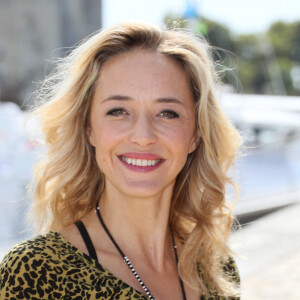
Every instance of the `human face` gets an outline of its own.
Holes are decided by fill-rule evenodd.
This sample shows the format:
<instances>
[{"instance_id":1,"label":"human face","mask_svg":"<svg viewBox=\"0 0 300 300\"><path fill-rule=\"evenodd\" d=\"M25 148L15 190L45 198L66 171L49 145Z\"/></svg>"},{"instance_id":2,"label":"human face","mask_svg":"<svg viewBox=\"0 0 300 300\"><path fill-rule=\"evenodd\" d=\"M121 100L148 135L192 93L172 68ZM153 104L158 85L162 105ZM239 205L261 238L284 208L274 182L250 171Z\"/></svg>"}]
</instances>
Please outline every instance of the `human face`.
<instances>
[{"instance_id":1,"label":"human face","mask_svg":"<svg viewBox=\"0 0 300 300\"><path fill-rule=\"evenodd\" d=\"M102 68L96 86L91 108L90 123L87 132L90 142L95 148L97 165L105 176L106 188L114 189L120 193L128 196L147 197L156 195L169 188L173 188L177 176L184 166L186 162L188 154L195 150L196 144L194 133L195 125L194 105L187 78L182 67L174 60L156 52L144 51L139 49L117 55L106 62Z\"/></svg>"}]
</instances>

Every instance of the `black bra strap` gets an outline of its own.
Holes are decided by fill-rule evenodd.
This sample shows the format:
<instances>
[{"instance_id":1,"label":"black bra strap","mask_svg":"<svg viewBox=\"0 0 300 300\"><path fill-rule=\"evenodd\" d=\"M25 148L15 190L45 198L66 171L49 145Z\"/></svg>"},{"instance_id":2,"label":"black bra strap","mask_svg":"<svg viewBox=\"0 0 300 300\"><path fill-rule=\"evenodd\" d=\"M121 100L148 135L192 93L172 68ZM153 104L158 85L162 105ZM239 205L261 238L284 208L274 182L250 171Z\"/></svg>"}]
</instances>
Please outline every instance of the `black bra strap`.
<instances>
[{"instance_id":1,"label":"black bra strap","mask_svg":"<svg viewBox=\"0 0 300 300\"><path fill-rule=\"evenodd\" d=\"M87 249L89 253L89 256L97 261L98 261L97 255L94 247L90 237L87 231L85 226L82 221L78 220L75 224L77 227L83 239Z\"/></svg>"}]
</instances>

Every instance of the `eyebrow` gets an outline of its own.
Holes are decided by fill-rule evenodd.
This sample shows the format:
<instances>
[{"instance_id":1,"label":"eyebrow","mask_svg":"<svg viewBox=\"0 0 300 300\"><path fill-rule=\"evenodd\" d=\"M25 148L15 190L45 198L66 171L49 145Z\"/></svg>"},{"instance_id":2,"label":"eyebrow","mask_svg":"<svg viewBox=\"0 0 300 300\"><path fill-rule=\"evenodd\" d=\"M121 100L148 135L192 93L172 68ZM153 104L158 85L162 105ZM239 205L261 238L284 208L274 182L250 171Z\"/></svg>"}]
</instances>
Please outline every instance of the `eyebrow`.
<instances>
[{"instance_id":1,"label":"eyebrow","mask_svg":"<svg viewBox=\"0 0 300 300\"><path fill-rule=\"evenodd\" d=\"M159 98L155 100L159 103L172 103L179 104L183 106L185 106L183 102L176 98Z\"/></svg>"},{"instance_id":2,"label":"eyebrow","mask_svg":"<svg viewBox=\"0 0 300 300\"><path fill-rule=\"evenodd\" d=\"M119 101L133 101L133 98L129 97L130 96L118 95L111 95L103 100L102 103L104 103L108 101L114 101L112 100ZM185 107L185 105L183 102L176 98L170 97L163 97L155 100L156 102L161 103L172 103L179 104Z\"/></svg>"},{"instance_id":3,"label":"eyebrow","mask_svg":"<svg viewBox=\"0 0 300 300\"><path fill-rule=\"evenodd\" d=\"M126 101L130 100L134 100L132 98L128 96L118 95L112 95L108 97L103 100L102 103L113 100L119 101L122 100L120 101L128 100Z\"/></svg>"}]
</instances>

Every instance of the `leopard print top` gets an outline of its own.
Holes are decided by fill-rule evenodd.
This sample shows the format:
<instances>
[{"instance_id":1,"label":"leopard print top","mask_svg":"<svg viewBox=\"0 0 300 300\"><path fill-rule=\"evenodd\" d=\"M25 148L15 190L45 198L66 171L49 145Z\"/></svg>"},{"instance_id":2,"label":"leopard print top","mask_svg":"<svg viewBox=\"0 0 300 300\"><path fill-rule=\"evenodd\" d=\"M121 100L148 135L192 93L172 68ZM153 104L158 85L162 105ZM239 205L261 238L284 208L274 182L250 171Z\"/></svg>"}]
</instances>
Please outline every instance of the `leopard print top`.
<instances>
[{"instance_id":1,"label":"leopard print top","mask_svg":"<svg viewBox=\"0 0 300 300\"><path fill-rule=\"evenodd\" d=\"M31 240L20 243L10 250L6 255L0 265L0 300L30 299L34 300L47 299L62 299L66 300L83 299L135 299L146 300L150 298L136 290L115 276L93 259L73 246L57 232L50 232L47 234L38 236ZM239 281L239 277L237 271L234 261L230 260L228 264L224 267L227 273L231 273L234 281ZM213 295L210 297L200 297L201 300L224 300L222 296ZM240 299L232 297L226 299Z\"/></svg>"}]
</instances>

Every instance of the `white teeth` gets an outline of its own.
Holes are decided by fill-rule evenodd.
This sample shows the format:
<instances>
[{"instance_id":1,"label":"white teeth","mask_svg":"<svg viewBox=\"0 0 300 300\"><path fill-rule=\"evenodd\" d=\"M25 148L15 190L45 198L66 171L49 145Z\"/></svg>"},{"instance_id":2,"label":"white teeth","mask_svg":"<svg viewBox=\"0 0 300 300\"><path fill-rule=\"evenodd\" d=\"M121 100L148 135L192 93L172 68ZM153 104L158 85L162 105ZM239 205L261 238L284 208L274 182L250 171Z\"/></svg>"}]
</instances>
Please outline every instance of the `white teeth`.
<instances>
[{"instance_id":1,"label":"white teeth","mask_svg":"<svg viewBox=\"0 0 300 300\"><path fill-rule=\"evenodd\" d=\"M127 158L123 156L122 155L122 160L126 162L128 164L140 166L153 166L159 162L161 160L159 159L155 160L139 159Z\"/></svg>"}]
</instances>

